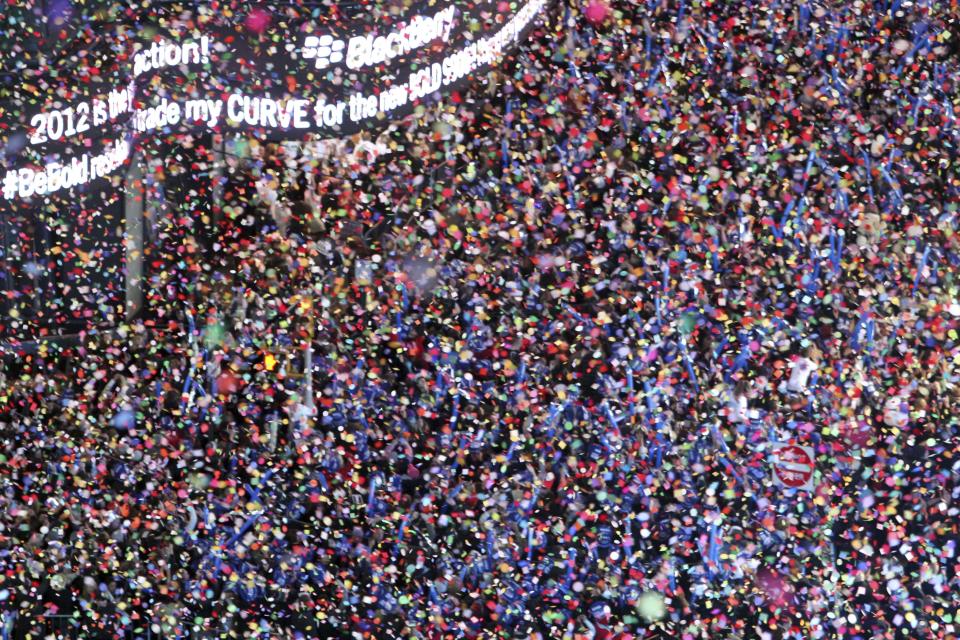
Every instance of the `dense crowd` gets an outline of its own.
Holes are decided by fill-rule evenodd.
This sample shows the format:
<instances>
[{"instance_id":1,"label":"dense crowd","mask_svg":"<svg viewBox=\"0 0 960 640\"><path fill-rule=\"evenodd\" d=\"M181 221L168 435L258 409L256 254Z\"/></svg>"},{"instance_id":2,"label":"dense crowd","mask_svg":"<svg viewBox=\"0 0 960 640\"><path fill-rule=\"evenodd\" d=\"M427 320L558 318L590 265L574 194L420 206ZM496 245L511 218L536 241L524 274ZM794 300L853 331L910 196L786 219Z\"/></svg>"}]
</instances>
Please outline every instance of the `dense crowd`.
<instances>
[{"instance_id":1,"label":"dense crowd","mask_svg":"<svg viewBox=\"0 0 960 640\"><path fill-rule=\"evenodd\" d=\"M390 129L380 156L326 157L254 141L216 185L184 168L193 194L155 221L145 315L112 331L90 331L74 346L46 345L5 365L0 412L0 599L5 637L157 638L792 638L954 638L958 629L958 324L958 41L957 2L652 1L581 5L560 4L497 71ZM816 456L812 490L785 489L771 476L770 446L778 442L812 447ZM205 233L198 212L216 190L224 204L202 214L217 232Z\"/></svg>"}]
</instances>

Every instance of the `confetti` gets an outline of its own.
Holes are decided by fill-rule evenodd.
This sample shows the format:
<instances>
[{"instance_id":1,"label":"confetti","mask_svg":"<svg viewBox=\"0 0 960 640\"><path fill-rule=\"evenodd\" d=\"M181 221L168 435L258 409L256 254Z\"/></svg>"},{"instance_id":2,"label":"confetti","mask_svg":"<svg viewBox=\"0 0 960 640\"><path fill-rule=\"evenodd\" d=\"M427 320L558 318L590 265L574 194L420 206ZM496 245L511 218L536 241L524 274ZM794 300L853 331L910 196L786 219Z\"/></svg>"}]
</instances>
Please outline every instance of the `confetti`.
<instances>
[{"instance_id":1,"label":"confetti","mask_svg":"<svg viewBox=\"0 0 960 640\"><path fill-rule=\"evenodd\" d=\"M315 63L339 56L334 37L357 23L372 31L400 27L409 13L437 14L443 3L369 4L362 10L280 5L52 2L41 12L10 2L3 24L0 142L5 161L0 328L5 356L0 378L0 637L443 638L950 638L957 635L958 399L958 101L957 9L945 2L812 3L796 0L631 2L550 3L503 60L444 95L427 92L404 118L378 118L368 131L333 139L251 130L200 135L175 128L124 156L96 131L70 149L117 164L116 180L80 181L83 165L61 167L56 190L28 123L44 111L43 136L59 138L86 99L91 119L127 104L114 83L124 65L209 54L235 71L179 74L188 93L209 77L223 93L255 86L257 117L298 117L278 104L306 83L272 65L292 33L314 36L309 82L351 86L358 78ZM459 35L473 40L522 3L496 2ZM162 33L191 38L209 28L230 35L232 48L173 45ZM810 482L776 483L769 461L782 444L806 455L780 465ZM138 59L121 60L119 41L146 38ZM13 199L38 177L46 195Z\"/></svg>"}]
</instances>

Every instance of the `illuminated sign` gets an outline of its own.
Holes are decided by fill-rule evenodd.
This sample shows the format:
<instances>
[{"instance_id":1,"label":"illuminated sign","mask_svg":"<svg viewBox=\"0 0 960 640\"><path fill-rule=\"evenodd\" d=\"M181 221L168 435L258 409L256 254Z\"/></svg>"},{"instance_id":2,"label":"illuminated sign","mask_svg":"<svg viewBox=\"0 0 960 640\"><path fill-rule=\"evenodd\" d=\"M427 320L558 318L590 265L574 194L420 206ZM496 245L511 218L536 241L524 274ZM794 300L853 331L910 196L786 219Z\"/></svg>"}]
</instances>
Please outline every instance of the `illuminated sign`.
<instances>
[{"instance_id":1,"label":"illuminated sign","mask_svg":"<svg viewBox=\"0 0 960 640\"><path fill-rule=\"evenodd\" d=\"M385 36L370 34L350 38L346 56L346 67L354 69L380 64L399 56L408 54L438 39L447 42L454 23L454 7L450 6L432 16L415 15L409 23Z\"/></svg>"},{"instance_id":2,"label":"illuminated sign","mask_svg":"<svg viewBox=\"0 0 960 640\"><path fill-rule=\"evenodd\" d=\"M115 172L131 152L131 147L158 134L200 129L221 131L225 128L268 132L315 133L334 138L380 127L411 112L417 101L439 96L460 86L471 74L489 69L530 30L548 0L529 0L523 5L482 2L463 9L455 5L416 11L413 15L384 29L356 35L294 33L265 60L243 53L234 37L223 33L194 33L179 39L165 33L130 54L124 82L104 94L57 104L29 117L24 148L0 179L0 196L8 201L69 189ZM287 80L267 85L260 77L260 74ZM96 138L104 147L90 151Z\"/></svg>"}]
</instances>

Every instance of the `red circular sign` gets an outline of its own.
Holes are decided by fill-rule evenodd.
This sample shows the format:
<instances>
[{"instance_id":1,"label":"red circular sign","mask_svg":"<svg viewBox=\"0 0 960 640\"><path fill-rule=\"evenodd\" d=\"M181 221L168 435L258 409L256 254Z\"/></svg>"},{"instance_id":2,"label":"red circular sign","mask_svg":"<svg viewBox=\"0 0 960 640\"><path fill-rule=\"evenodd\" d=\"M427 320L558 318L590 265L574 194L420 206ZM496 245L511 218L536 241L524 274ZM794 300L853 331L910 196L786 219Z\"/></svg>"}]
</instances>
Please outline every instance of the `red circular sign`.
<instances>
[{"instance_id":1,"label":"red circular sign","mask_svg":"<svg viewBox=\"0 0 960 640\"><path fill-rule=\"evenodd\" d=\"M788 445L774 452L774 472L779 480L787 487L795 488L804 486L812 477L814 469L814 463L810 456L802 447L794 445Z\"/></svg>"}]
</instances>

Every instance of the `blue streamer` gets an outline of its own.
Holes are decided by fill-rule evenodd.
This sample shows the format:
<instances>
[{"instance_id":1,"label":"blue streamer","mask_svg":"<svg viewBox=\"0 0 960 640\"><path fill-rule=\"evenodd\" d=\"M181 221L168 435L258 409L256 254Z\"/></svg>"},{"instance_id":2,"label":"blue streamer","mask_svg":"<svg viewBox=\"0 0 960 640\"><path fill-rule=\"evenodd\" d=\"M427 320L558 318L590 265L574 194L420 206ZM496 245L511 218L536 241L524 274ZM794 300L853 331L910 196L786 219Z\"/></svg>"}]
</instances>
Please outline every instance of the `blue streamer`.
<instances>
[{"instance_id":1,"label":"blue streamer","mask_svg":"<svg viewBox=\"0 0 960 640\"><path fill-rule=\"evenodd\" d=\"M864 160L864 166L866 173L866 184L871 202L875 202L875 200L872 182L872 163L870 157L864 149L861 153Z\"/></svg>"},{"instance_id":2,"label":"blue streamer","mask_svg":"<svg viewBox=\"0 0 960 640\"><path fill-rule=\"evenodd\" d=\"M376 491L380 481L380 474L375 474L371 480L368 494L367 509L367 515L372 515Z\"/></svg>"},{"instance_id":3,"label":"blue streamer","mask_svg":"<svg viewBox=\"0 0 960 640\"><path fill-rule=\"evenodd\" d=\"M927 245L924 250L921 257L919 266L914 279L911 296L915 295L924 270L927 264L928 259L931 246Z\"/></svg>"}]
</instances>

